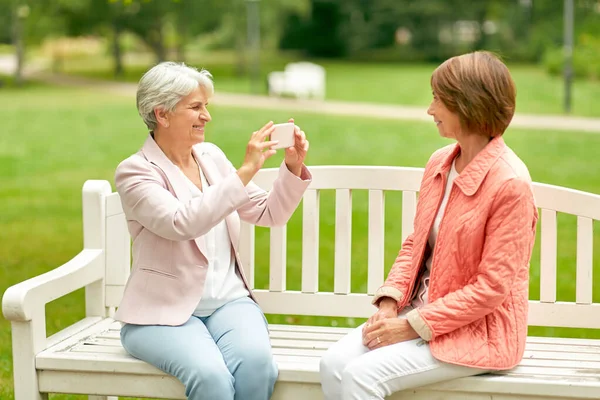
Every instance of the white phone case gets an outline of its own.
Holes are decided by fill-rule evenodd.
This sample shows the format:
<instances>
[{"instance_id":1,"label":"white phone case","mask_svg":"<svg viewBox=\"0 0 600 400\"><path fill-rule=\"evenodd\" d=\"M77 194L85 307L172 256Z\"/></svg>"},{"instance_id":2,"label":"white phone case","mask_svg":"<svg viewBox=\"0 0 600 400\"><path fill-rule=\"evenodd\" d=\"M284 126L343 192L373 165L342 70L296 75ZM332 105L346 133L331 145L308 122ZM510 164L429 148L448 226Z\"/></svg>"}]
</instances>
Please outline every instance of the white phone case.
<instances>
[{"instance_id":1,"label":"white phone case","mask_svg":"<svg viewBox=\"0 0 600 400\"><path fill-rule=\"evenodd\" d=\"M276 149L281 149L290 147L294 146L295 142L294 133L294 123L289 122L291 123L274 124L275 129L271 136L270 140L275 141L279 141L279 143L271 148Z\"/></svg>"}]
</instances>

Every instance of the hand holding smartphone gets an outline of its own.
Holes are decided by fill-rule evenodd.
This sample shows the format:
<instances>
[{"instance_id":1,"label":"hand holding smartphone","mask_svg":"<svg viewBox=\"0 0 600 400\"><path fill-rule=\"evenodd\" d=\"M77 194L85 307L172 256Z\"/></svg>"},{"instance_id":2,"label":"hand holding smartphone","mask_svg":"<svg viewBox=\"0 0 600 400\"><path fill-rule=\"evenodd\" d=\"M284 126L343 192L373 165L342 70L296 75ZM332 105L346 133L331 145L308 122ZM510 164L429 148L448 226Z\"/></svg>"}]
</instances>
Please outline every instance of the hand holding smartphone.
<instances>
[{"instance_id":1,"label":"hand holding smartphone","mask_svg":"<svg viewBox=\"0 0 600 400\"><path fill-rule=\"evenodd\" d=\"M272 127L274 127L275 131L271 134L270 139L272 141L278 141L279 143L273 146L272 149L283 149L295 146L294 123L290 122L287 123L276 124Z\"/></svg>"}]
</instances>

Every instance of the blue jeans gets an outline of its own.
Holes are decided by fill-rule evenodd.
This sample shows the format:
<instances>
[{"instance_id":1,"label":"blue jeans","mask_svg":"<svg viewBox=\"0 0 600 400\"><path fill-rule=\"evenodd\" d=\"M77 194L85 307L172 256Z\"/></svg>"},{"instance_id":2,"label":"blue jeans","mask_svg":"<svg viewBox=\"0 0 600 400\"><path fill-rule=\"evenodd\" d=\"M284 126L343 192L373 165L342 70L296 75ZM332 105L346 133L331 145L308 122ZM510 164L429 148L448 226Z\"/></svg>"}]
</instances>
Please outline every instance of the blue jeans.
<instances>
[{"instance_id":1,"label":"blue jeans","mask_svg":"<svg viewBox=\"0 0 600 400\"><path fill-rule=\"evenodd\" d=\"M129 354L148 363L177 378L184 384L186 396L191 400L268 400L271 396L279 372L273 360L266 319L258 306L252 299L245 297L226 304L207 317L192 317L182 326L139 325L125 324L121 330L121 342Z\"/></svg>"}]
</instances>

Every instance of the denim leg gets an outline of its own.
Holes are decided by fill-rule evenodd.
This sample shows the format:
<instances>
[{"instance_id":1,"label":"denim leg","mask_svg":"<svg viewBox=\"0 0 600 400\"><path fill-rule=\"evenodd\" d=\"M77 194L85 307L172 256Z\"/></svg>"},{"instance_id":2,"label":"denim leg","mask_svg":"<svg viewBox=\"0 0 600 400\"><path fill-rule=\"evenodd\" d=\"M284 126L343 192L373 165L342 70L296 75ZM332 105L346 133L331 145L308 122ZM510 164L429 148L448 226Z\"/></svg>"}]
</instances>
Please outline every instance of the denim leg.
<instances>
[{"instance_id":1,"label":"denim leg","mask_svg":"<svg viewBox=\"0 0 600 400\"><path fill-rule=\"evenodd\" d=\"M185 393L189 400L234 400L234 379L227 367L219 348L201 320L192 316L184 325L178 326L140 325L125 324L121 330L121 341L128 353L135 357L151 364L165 372L178 378L185 385Z\"/></svg>"},{"instance_id":2,"label":"denim leg","mask_svg":"<svg viewBox=\"0 0 600 400\"><path fill-rule=\"evenodd\" d=\"M251 298L246 297L231 302L216 310L212 315L205 319L206 326L220 349L228 369L234 377L235 400L268 400L271 396L279 372L273 359L266 319L257 304Z\"/></svg>"}]
</instances>

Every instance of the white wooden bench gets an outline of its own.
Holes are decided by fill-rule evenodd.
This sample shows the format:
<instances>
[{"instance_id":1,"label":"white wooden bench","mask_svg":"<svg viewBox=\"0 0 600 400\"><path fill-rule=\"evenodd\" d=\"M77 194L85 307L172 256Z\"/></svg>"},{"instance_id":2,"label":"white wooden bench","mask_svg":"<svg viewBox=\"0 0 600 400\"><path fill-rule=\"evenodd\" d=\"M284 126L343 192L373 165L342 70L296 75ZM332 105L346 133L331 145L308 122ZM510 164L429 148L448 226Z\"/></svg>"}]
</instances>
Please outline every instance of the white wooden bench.
<instances>
[{"instance_id":1,"label":"white wooden bench","mask_svg":"<svg viewBox=\"0 0 600 400\"><path fill-rule=\"evenodd\" d=\"M16 400L47 399L47 393L84 393L97 400L120 396L184 399L183 387L178 381L155 368L126 354L119 341L119 324L110 318L120 301L130 268L130 241L119 198L107 181L87 181L83 189L84 250L69 262L49 272L8 288L3 299L3 313L12 322L15 392ZM286 228L270 229L269 290L256 290L256 296L266 313L275 314L360 317L369 317L375 309L370 304L371 296L384 280L384 192L402 191L402 240L411 232L422 170L414 168L384 167L323 167L310 167L314 179L302 203L302 266L300 291L286 290ZM600 329L600 305L592 303L593 220L600 220L600 196L555 186L535 184L536 202L541 209L541 300L531 301L529 325ZM529 337L525 357L519 366L511 371L461 379L396 394L391 399L509 400L585 399L600 399L600 340ZM346 332L347 328L285 325L270 325L272 344L280 372L273 399L321 399L318 370L320 355ZM558 302L556 296L557 268L557 212L577 215L576 278L576 302ZM368 190L368 278L366 293L350 293L352 194L359 190ZM334 293L319 292L319 216L320 193L327 189L335 189L335 232ZM86 318L50 337L46 337L44 304L82 287L86 288ZM260 237L251 225L243 224L240 251L249 281L255 284L255 243ZM268 190L276 175L276 170L262 170L254 181ZM267 263L265 253L257 267ZM388 202L387 207L400 207L395 203ZM322 244L330 239L321 237Z\"/></svg>"},{"instance_id":2,"label":"white wooden bench","mask_svg":"<svg viewBox=\"0 0 600 400\"><path fill-rule=\"evenodd\" d=\"M268 74L267 80L269 95L274 96L289 95L297 98L304 99L313 98L321 100L325 99L325 70L322 66L308 62L288 63L283 71L276 71Z\"/></svg>"}]
</instances>

